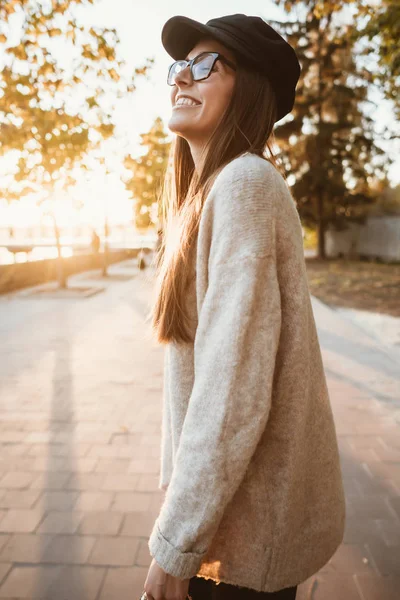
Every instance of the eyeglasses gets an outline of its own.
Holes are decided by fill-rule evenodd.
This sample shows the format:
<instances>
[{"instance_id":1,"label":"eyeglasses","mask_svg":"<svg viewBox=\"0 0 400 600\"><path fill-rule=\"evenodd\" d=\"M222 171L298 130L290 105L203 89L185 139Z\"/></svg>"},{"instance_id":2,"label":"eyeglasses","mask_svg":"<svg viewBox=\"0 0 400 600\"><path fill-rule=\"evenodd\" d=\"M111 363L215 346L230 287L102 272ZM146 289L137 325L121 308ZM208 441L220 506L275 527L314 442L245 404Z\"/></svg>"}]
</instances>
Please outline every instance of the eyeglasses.
<instances>
[{"instance_id":1,"label":"eyeglasses","mask_svg":"<svg viewBox=\"0 0 400 600\"><path fill-rule=\"evenodd\" d=\"M217 59L226 64L236 71L236 66L222 55L218 52L203 52L190 60L178 60L171 64L168 71L167 84L172 86L175 85L175 77L188 66L190 67L191 76L194 81L198 81L206 79L209 77Z\"/></svg>"}]
</instances>

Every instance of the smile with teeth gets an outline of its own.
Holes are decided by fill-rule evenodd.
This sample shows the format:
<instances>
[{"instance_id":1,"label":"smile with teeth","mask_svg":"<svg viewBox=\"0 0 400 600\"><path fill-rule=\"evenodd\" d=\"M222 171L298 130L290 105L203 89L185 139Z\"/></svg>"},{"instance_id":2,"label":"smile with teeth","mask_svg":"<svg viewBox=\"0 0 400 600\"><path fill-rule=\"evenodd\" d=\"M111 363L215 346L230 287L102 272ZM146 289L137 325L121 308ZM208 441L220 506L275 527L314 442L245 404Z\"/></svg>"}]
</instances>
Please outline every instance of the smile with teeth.
<instances>
[{"instance_id":1,"label":"smile with teeth","mask_svg":"<svg viewBox=\"0 0 400 600\"><path fill-rule=\"evenodd\" d=\"M180 97L175 104L175 106L187 106L191 107L195 106L199 106L200 104L190 99L185 97Z\"/></svg>"}]
</instances>

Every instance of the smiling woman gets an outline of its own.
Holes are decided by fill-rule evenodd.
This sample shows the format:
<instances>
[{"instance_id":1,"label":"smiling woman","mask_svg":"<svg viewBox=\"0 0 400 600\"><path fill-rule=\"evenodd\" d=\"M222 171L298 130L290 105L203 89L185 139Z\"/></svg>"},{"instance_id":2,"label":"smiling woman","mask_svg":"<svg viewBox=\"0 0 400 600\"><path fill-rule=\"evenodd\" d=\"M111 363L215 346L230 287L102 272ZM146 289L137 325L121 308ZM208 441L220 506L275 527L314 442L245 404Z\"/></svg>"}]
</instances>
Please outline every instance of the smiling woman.
<instances>
[{"instance_id":1,"label":"smiling woman","mask_svg":"<svg viewBox=\"0 0 400 600\"><path fill-rule=\"evenodd\" d=\"M157 261L157 291L152 323L159 342L165 344L163 412L159 488L167 492L147 545L153 559L144 586L148 600L184 600L189 592L193 600L294 600L298 586L328 562L340 544L344 535L345 505L337 441L310 296L304 256L301 222L286 182L277 168L271 150L274 123L291 111L300 69L294 49L261 18L238 14L213 19L205 25L182 16L171 17L164 26L161 40L174 61L168 72L173 108L168 127L177 135L172 147L173 169L169 170L162 199L167 209L163 239Z\"/></svg>"}]
</instances>

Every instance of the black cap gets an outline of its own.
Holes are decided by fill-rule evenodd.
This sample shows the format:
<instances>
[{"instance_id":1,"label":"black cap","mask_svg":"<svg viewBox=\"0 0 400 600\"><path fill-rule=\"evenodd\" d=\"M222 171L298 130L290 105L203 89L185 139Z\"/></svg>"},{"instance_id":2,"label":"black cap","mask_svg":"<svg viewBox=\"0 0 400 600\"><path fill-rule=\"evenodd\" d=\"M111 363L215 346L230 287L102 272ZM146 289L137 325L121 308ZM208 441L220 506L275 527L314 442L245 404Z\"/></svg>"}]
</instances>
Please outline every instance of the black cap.
<instances>
[{"instance_id":1,"label":"black cap","mask_svg":"<svg viewBox=\"0 0 400 600\"><path fill-rule=\"evenodd\" d=\"M293 47L261 17L242 14L233 14L209 20L204 24L184 16L174 16L167 20L163 27L161 36L163 46L170 56L176 60L183 59L201 38L210 37L219 41L233 52L238 61L250 65L268 77L276 94L277 102L277 122L292 110L295 97L295 90L300 73L300 65Z\"/></svg>"}]
</instances>

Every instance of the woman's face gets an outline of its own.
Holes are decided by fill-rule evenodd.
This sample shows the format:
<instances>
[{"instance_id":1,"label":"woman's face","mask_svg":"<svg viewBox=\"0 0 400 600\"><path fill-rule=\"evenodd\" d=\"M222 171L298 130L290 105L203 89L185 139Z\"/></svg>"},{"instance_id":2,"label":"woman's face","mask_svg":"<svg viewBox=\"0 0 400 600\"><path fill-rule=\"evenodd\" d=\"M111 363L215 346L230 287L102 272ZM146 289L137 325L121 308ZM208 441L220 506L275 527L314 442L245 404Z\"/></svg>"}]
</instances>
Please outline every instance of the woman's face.
<instances>
[{"instance_id":1,"label":"woman's face","mask_svg":"<svg viewBox=\"0 0 400 600\"><path fill-rule=\"evenodd\" d=\"M171 87L171 94L172 114L168 124L169 129L184 138L190 143L197 144L202 144L206 142L216 127L227 107L232 95L235 79L235 71L220 60L217 60L209 77L200 81L192 81L192 76L188 67L176 75L175 81L176 85ZM210 39L203 39L196 44L184 59L188 60L195 57L203 51L218 51L226 58L236 64L235 58L232 52L216 40ZM176 105L176 98L180 95L187 95L200 103L196 106L182 105Z\"/></svg>"}]
</instances>

